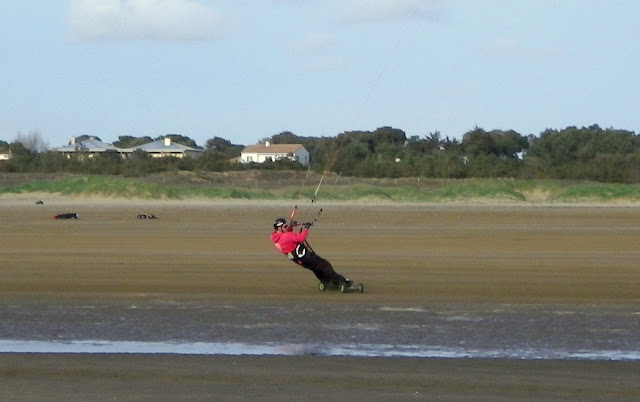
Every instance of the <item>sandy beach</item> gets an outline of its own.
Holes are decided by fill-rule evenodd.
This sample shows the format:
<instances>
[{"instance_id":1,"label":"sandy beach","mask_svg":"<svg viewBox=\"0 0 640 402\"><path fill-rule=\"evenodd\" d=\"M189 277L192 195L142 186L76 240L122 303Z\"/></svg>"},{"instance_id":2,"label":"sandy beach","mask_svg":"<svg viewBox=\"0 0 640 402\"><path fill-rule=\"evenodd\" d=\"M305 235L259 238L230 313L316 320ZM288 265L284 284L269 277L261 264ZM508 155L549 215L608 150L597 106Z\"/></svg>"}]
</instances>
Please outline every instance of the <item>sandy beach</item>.
<instances>
[{"instance_id":1,"label":"sandy beach","mask_svg":"<svg viewBox=\"0 0 640 402\"><path fill-rule=\"evenodd\" d=\"M640 352L640 254L638 249L640 208L633 205L470 205L328 204L298 205L298 220L311 220L323 208L309 243L341 273L366 285L362 294L317 291L315 277L278 254L268 240L273 219L288 216L294 205L284 202L236 202L79 199L32 193L0 198L0 212L3 222L0 277L1 313L0 340L71 342L78 340L227 343L323 346L282 355L185 355L177 353L0 353L0 384L5 400L515 400L634 400L640 392L640 361L632 356ZM396 350L453 350L468 358L375 356L382 346ZM337 344L355 354L366 342L372 356L341 355L328 351ZM77 212L80 219L56 220L52 216L65 212ZM142 212L155 214L158 220L140 220L135 217ZM497 352L497 358L484 358L477 351Z\"/></svg>"}]
</instances>

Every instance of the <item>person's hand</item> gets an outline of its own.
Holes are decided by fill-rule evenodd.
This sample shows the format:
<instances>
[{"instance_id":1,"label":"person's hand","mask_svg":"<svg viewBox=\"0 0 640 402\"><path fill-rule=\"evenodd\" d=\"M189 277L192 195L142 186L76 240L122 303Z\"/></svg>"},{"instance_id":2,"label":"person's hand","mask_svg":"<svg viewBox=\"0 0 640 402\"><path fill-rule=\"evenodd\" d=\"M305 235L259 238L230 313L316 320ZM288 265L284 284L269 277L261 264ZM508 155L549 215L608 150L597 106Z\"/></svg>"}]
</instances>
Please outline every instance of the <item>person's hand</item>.
<instances>
[{"instance_id":1,"label":"person's hand","mask_svg":"<svg viewBox=\"0 0 640 402\"><path fill-rule=\"evenodd\" d=\"M291 221L291 222L290 226L293 227L300 226L301 224L300 222L296 221Z\"/></svg>"},{"instance_id":2,"label":"person's hand","mask_svg":"<svg viewBox=\"0 0 640 402\"><path fill-rule=\"evenodd\" d=\"M302 225L305 229L309 229L313 224L312 222L305 222L307 223L303 223Z\"/></svg>"}]
</instances>

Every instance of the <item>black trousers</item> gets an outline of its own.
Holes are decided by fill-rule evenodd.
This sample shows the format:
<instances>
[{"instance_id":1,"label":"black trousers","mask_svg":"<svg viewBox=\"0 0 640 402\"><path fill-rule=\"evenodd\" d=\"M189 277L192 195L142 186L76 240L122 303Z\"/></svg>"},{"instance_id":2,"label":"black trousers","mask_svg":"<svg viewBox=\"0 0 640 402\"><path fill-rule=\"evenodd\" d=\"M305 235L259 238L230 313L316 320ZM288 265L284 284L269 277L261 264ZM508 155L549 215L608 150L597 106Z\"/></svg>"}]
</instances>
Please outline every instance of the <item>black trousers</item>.
<instances>
[{"instance_id":1,"label":"black trousers","mask_svg":"<svg viewBox=\"0 0 640 402\"><path fill-rule=\"evenodd\" d=\"M326 284L333 284L337 286L346 282L346 278L335 271L329 261L321 257L307 247L304 254L301 258L296 255L293 256L292 261L303 267L312 271L317 278L317 279Z\"/></svg>"}]
</instances>

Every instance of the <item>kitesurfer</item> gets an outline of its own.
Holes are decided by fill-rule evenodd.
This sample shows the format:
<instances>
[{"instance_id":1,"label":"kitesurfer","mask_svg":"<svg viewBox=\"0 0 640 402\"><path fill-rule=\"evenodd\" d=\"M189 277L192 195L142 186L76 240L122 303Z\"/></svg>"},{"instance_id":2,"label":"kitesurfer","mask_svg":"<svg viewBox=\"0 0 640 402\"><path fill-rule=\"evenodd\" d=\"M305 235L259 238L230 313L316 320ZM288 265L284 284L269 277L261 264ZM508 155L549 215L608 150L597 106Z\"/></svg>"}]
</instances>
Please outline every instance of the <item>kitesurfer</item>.
<instances>
[{"instance_id":1,"label":"kitesurfer","mask_svg":"<svg viewBox=\"0 0 640 402\"><path fill-rule=\"evenodd\" d=\"M338 287L343 286L349 287L353 284L350 280L339 274L334 270L330 262L316 254L306 241L312 222L301 224L294 221L289 223L283 218L279 218L274 221L273 226L274 230L270 237L271 240L279 251L287 256L290 260L303 267L312 271L319 280L326 285L330 285ZM294 231L294 226L300 226L301 228L299 232Z\"/></svg>"}]
</instances>

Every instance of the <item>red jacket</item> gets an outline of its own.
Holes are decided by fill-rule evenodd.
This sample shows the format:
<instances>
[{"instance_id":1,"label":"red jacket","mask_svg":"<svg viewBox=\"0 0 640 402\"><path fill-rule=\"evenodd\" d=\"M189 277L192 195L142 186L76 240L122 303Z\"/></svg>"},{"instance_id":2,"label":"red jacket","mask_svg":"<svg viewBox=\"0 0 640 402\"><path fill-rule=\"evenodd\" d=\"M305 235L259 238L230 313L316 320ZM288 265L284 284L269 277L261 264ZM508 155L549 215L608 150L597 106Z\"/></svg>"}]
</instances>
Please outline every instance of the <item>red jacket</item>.
<instances>
[{"instance_id":1,"label":"red jacket","mask_svg":"<svg viewBox=\"0 0 640 402\"><path fill-rule=\"evenodd\" d=\"M271 234L271 240L279 251L285 254L292 252L299 243L304 242L308 234L308 229L302 229L302 231L298 233L293 231L287 232L282 232L276 231Z\"/></svg>"}]
</instances>

